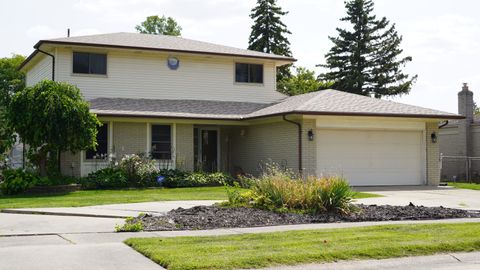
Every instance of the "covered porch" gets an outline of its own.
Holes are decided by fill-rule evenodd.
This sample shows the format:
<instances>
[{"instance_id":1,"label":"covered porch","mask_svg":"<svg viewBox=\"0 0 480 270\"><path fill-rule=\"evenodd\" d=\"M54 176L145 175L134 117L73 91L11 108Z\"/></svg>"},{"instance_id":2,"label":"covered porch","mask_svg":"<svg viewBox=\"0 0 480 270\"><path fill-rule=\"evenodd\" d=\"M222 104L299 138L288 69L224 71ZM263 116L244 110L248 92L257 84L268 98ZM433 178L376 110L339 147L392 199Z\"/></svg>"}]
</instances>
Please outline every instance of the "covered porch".
<instances>
[{"instance_id":1,"label":"covered porch","mask_svg":"<svg viewBox=\"0 0 480 270\"><path fill-rule=\"evenodd\" d=\"M230 121L187 119L144 118L132 117L99 117L103 125L99 130L97 137L98 145L96 151L88 150L75 153L62 153L61 160L61 169L63 174L78 177L87 175L92 172L106 167L113 163L118 162L126 155L136 154L150 157L156 161L160 169L176 169L188 171L225 172L235 175L239 173L258 174L266 162L276 162L282 167L295 169L298 165L297 146L297 130L296 126L286 122L277 117L260 121Z\"/></svg>"}]
</instances>

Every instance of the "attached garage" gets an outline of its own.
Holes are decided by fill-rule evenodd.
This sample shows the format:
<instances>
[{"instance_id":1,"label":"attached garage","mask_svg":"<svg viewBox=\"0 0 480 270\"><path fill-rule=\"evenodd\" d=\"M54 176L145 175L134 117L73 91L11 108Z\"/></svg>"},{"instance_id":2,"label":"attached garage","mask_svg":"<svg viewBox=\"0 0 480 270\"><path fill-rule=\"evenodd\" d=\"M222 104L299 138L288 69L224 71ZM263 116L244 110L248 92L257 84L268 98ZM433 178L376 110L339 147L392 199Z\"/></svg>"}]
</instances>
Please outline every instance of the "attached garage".
<instances>
[{"instance_id":1,"label":"attached garage","mask_svg":"<svg viewBox=\"0 0 480 270\"><path fill-rule=\"evenodd\" d=\"M317 149L317 174L322 175L342 175L354 186L420 185L426 185L425 163L426 154L424 130L391 130L320 128L316 131Z\"/></svg>"}]
</instances>

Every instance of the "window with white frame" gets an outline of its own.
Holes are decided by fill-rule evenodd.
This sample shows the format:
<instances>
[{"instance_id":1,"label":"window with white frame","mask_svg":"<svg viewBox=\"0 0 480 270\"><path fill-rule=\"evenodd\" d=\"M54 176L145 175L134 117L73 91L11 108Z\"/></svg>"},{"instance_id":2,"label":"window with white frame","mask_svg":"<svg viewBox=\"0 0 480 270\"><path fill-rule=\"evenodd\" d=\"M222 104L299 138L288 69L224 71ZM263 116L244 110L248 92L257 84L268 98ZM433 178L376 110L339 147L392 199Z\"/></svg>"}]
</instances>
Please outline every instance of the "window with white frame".
<instances>
[{"instance_id":1,"label":"window with white frame","mask_svg":"<svg viewBox=\"0 0 480 270\"><path fill-rule=\"evenodd\" d=\"M171 160L171 148L172 144L171 139L171 125L151 125L151 155L153 159L166 160Z\"/></svg>"}]
</instances>

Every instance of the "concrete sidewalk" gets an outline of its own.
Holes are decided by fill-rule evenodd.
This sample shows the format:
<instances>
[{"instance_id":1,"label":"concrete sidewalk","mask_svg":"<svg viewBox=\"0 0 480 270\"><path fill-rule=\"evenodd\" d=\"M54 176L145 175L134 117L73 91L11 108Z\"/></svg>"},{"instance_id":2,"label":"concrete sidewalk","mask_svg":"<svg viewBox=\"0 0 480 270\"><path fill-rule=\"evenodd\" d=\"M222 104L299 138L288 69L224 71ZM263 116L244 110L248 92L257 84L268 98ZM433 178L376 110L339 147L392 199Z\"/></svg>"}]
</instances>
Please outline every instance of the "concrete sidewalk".
<instances>
[{"instance_id":1,"label":"concrete sidewalk","mask_svg":"<svg viewBox=\"0 0 480 270\"><path fill-rule=\"evenodd\" d=\"M462 222L480 222L480 219L465 219L422 221L370 222L354 223L309 224L267 227L220 229L215 230L187 231L142 232L136 233L114 233L112 222L116 223L123 219L117 219L82 217L48 216L36 215L6 214L0 213L0 221L1 233L5 232L5 227L9 227L8 232L27 233L31 235L0 237L0 270L7 269L21 270L34 269L70 269L74 270L89 269L103 269L107 270L126 269L162 269L161 267L122 243L126 239L134 237L167 237L190 236L213 236L252 233L259 233L315 229L349 228L356 227L392 224L457 223ZM342 262L325 269L344 269L336 267L346 265L350 262ZM381 265L377 268L365 268L368 269L382 269ZM316 265L309 269L318 269ZM361 268L344 268L348 269L363 269Z\"/></svg>"},{"instance_id":2,"label":"concrete sidewalk","mask_svg":"<svg viewBox=\"0 0 480 270\"><path fill-rule=\"evenodd\" d=\"M111 218L124 218L132 216L137 216L141 213L149 213L153 215L160 215L172 210L180 207L185 208L189 208L202 205L211 205L221 201L211 200L199 200L195 201L164 201L140 203L118 204L100 205L80 207L70 207L48 208L28 208L6 209L0 211L4 213L29 214L57 215L68 216L96 217Z\"/></svg>"},{"instance_id":3,"label":"concrete sidewalk","mask_svg":"<svg viewBox=\"0 0 480 270\"><path fill-rule=\"evenodd\" d=\"M152 270L164 269L162 267L138 253L122 243L92 244L74 245L76 244L68 244L16 246L18 247L0 247L0 270L28 270L33 269L46 270L67 269L71 270L92 269L117 270L129 270L133 269Z\"/></svg>"},{"instance_id":4,"label":"concrete sidewalk","mask_svg":"<svg viewBox=\"0 0 480 270\"><path fill-rule=\"evenodd\" d=\"M476 270L480 269L480 252L472 252L470 253L458 253L444 254L429 256L409 257L378 260L364 260L342 261L333 263L317 264L307 264L292 266L283 266L267 268L262 270L310 270L323 269L327 270L331 269L340 270L380 270L384 269L395 270L416 269L429 270Z\"/></svg>"}]
</instances>

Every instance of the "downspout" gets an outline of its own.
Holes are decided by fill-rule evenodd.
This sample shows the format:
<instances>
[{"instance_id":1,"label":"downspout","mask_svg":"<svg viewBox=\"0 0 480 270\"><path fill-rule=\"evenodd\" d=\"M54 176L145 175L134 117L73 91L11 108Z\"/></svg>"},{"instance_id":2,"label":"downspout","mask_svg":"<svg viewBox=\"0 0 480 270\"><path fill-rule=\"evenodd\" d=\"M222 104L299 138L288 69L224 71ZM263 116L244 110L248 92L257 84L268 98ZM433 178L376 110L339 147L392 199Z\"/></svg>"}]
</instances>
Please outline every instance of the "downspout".
<instances>
[{"instance_id":1,"label":"downspout","mask_svg":"<svg viewBox=\"0 0 480 270\"><path fill-rule=\"evenodd\" d=\"M444 127L449 124L449 122L447 119L445 122L438 126L439 130L440 129Z\"/></svg>"},{"instance_id":2,"label":"downspout","mask_svg":"<svg viewBox=\"0 0 480 270\"><path fill-rule=\"evenodd\" d=\"M298 169L300 174L302 174L302 170L303 166L302 163L302 128L300 123L287 119L285 113L282 117L284 121L291 123L297 126L298 128Z\"/></svg>"},{"instance_id":3,"label":"downspout","mask_svg":"<svg viewBox=\"0 0 480 270\"><path fill-rule=\"evenodd\" d=\"M54 55L47 52L43 51L39 49L36 50L51 57L52 59L52 81L55 81L55 57Z\"/></svg>"},{"instance_id":4,"label":"downspout","mask_svg":"<svg viewBox=\"0 0 480 270\"><path fill-rule=\"evenodd\" d=\"M36 49L40 52L46 55L51 57L52 59L52 81L55 81L55 56L52 54L44 51L40 49ZM61 171L61 154L59 150L57 153L57 164L59 172Z\"/></svg>"}]
</instances>

